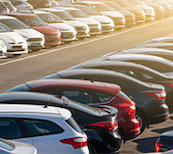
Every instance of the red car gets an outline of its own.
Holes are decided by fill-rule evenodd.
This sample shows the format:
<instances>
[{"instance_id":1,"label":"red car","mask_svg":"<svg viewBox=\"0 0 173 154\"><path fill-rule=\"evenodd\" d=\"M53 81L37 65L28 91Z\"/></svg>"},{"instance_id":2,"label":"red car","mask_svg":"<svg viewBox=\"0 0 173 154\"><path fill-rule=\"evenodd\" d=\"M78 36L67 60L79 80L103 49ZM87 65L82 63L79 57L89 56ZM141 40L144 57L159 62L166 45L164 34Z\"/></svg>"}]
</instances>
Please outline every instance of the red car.
<instances>
[{"instance_id":1,"label":"red car","mask_svg":"<svg viewBox=\"0 0 173 154\"><path fill-rule=\"evenodd\" d=\"M95 106L100 105L110 105L115 107L119 110L118 115L119 128L120 128L119 132L124 138L126 140L136 136L140 133L140 129L138 120L135 118L136 106L134 102L127 96L122 92L120 86L114 84L94 81L94 82L84 80L68 79L46 79L44 80L38 80L27 82L11 89L7 91L9 92L14 91L24 91L37 92L53 94L54 95L65 96L71 99L87 105Z\"/></svg>"},{"instance_id":2,"label":"red car","mask_svg":"<svg viewBox=\"0 0 173 154\"><path fill-rule=\"evenodd\" d=\"M17 18L23 22L30 27L38 31L43 34L44 34L45 42L44 46L56 46L61 44L60 38L61 40L61 35L59 31L56 29L52 27L47 25L41 18L34 14L22 13L9 13L7 14L2 14L0 15L5 15L12 16Z\"/></svg>"}]
</instances>

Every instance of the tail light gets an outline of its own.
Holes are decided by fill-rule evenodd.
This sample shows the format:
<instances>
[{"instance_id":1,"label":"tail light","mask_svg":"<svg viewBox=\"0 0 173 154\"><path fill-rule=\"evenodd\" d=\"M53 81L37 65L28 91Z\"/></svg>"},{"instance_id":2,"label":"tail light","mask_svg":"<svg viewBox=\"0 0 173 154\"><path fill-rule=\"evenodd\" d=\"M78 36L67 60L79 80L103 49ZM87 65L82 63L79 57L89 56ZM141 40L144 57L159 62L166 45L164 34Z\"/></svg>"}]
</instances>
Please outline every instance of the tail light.
<instances>
[{"instance_id":1,"label":"tail light","mask_svg":"<svg viewBox=\"0 0 173 154\"><path fill-rule=\"evenodd\" d=\"M162 145L163 144L158 141L156 141L155 150L155 152L159 152Z\"/></svg>"},{"instance_id":2,"label":"tail light","mask_svg":"<svg viewBox=\"0 0 173 154\"><path fill-rule=\"evenodd\" d=\"M148 95L149 95L156 98L158 101L163 100L166 98L166 92L156 92L154 93L148 93Z\"/></svg>"},{"instance_id":3,"label":"tail light","mask_svg":"<svg viewBox=\"0 0 173 154\"><path fill-rule=\"evenodd\" d=\"M6 9L5 7L2 11L2 12L7 13L8 11L7 7Z\"/></svg>"},{"instance_id":4,"label":"tail light","mask_svg":"<svg viewBox=\"0 0 173 154\"><path fill-rule=\"evenodd\" d=\"M76 138L72 138L60 140L62 143L69 144L73 146L75 148L73 149L81 148L87 146L87 138L83 137L74 137Z\"/></svg>"},{"instance_id":5,"label":"tail light","mask_svg":"<svg viewBox=\"0 0 173 154\"><path fill-rule=\"evenodd\" d=\"M50 4L53 6L58 6L59 5L58 2L55 1Z\"/></svg>"},{"instance_id":6,"label":"tail light","mask_svg":"<svg viewBox=\"0 0 173 154\"><path fill-rule=\"evenodd\" d=\"M31 10L33 10L33 7L31 6L25 6Z\"/></svg>"},{"instance_id":7,"label":"tail light","mask_svg":"<svg viewBox=\"0 0 173 154\"><path fill-rule=\"evenodd\" d=\"M50 7L51 5L51 3L50 2L46 2L45 5L46 7Z\"/></svg>"},{"instance_id":8,"label":"tail light","mask_svg":"<svg viewBox=\"0 0 173 154\"><path fill-rule=\"evenodd\" d=\"M173 83L165 83L165 85L173 88Z\"/></svg>"},{"instance_id":9,"label":"tail light","mask_svg":"<svg viewBox=\"0 0 173 154\"><path fill-rule=\"evenodd\" d=\"M113 121L106 121L102 122L99 122L90 124L91 126L95 126L102 127L109 130L113 131L117 129L118 127L118 123Z\"/></svg>"}]
</instances>

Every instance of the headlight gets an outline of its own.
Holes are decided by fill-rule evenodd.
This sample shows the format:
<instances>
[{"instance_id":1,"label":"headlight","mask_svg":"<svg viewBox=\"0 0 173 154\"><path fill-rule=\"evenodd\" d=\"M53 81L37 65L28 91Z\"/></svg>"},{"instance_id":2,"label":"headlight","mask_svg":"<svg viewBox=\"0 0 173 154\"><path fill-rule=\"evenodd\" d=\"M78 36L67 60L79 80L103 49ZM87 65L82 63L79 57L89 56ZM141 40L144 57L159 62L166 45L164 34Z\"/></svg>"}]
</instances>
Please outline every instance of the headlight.
<instances>
[{"instance_id":1,"label":"headlight","mask_svg":"<svg viewBox=\"0 0 173 154\"><path fill-rule=\"evenodd\" d=\"M102 24L98 23L98 29L101 29L101 25Z\"/></svg>"},{"instance_id":2,"label":"headlight","mask_svg":"<svg viewBox=\"0 0 173 154\"><path fill-rule=\"evenodd\" d=\"M86 23L86 33L89 33L90 31L90 29L88 25Z\"/></svg>"},{"instance_id":3,"label":"headlight","mask_svg":"<svg viewBox=\"0 0 173 154\"><path fill-rule=\"evenodd\" d=\"M0 48L3 48L6 44L4 43L6 42L1 39L0 40Z\"/></svg>"},{"instance_id":4,"label":"headlight","mask_svg":"<svg viewBox=\"0 0 173 154\"><path fill-rule=\"evenodd\" d=\"M160 11L164 11L164 7L162 6L160 6L159 9Z\"/></svg>"}]
</instances>

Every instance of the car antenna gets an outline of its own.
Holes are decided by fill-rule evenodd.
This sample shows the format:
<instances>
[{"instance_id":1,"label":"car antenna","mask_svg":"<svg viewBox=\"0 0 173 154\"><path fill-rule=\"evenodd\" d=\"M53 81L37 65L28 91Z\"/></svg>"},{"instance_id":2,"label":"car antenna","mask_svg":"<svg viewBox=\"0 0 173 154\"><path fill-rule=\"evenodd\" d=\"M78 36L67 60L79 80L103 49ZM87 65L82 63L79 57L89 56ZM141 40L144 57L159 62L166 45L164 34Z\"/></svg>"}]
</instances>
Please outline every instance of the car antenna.
<instances>
[{"instance_id":1,"label":"car antenna","mask_svg":"<svg viewBox=\"0 0 173 154\"><path fill-rule=\"evenodd\" d=\"M96 75L92 80L91 78L91 82L94 82L101 73L103 70L102 70L97 74L99 75Z\"/></svg>"},{"instance_id":2,"label":"car antenna","mask_svg":"<svg viewBox=\"0 0 173 154\"><path fill-rule=\"evenodd\" d=\"M50 104L54 98L53 96L50 101L46 104L42 107L44 108L47 108Z\"/></svg>"}]
</instances>

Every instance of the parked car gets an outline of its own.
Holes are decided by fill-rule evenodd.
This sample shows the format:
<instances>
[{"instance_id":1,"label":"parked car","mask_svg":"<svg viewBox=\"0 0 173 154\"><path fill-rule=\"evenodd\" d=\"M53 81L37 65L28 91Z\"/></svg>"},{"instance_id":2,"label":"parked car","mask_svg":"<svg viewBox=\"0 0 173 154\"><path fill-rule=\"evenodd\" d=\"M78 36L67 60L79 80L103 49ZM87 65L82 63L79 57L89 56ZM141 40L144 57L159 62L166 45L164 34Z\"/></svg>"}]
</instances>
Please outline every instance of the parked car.
<instances>
[{"instance_id":1,"label":"parked car","mask_svg":"<svg viewBox=\"0 0 173 154\"><path fill-rule=\"evenodd\" d=\"M114 21L109 17L102 15L98 12L90 7L85 6L81 5L71 5L74 7L79 9L86 14L91 18L92 18L98 21L98 23L99 21L101 25L101 29L102 33L113 32L114 30Z\"/></svg>"},{"instance_id":2,"label":"parked car","mask_svg":"<svg viewBox=\"0 0 173 154\"><path fill-rule=\"evenodd\" d=\"M44 48L44 35L37 31L28 27L28 26L19 20L13 17L7 16L0 16L0 22L11 28L14 32L16 32L22 36L27 42L28 49L33 51L37 51Z\"/></svg>"},{"instance_id":3,"label":"parked car","mask_svg":"<svg viewBox=\"0 0 173 154\"><path fill-rule=\"evenodd\" d=\"M118 72L111 71L98 69L75 69L71 70L66 70L55 73L47 76L42 79L66 78L77 79L94 81L98 81L112 83L117 84L121 87L123 92L129 96L136 104L136 117L140 123L141 133L142 133L147 125L147 127L151 124L158 123L164 121L168 118L169 113L167 105L165 103L165 96L166 98L165 88L161 85L143 82L139 80Z\"/></svg>"},{"instance_id":4,"label":"parked car","mask_svg":"<svg viewBox=\"0 0 173 154\"><path fill-rule=\"evenodd\" d=\"M154 8L155 14L155 18L157 19L161 19L164 15L165 12L164 7L157 3L155 3L151 0L143 0L141 1L149 6Z\"/></svg>"},{"instance_id":5,"label":"parked car","mask_svg":"<svg viewBox=\"0 0 173 154\"><path fill-rule=\"evenodd\" d=\"M11 16L15 17L20 20L33 29L38 31L43 34L44 34L44 38L45 40L44 45L47 46L54 46L52 47L59 45L60 45L61 41L59 40L61 39L60 32L56 29L52 27L47 25L41 18L34 14L20 13L10 13L5 15L10 16Z\"/></svg>"},{"instance_id":6,"label":"parked car","mask_svg":"<svg viewBox=\"0 0 173 154\"><path fill-rule=\"evenodd\" d=\"M28 0L28 3L32 5L34 8L34 9L41 8L54 7L58 5L58 3L54 0L40 0L42 1L38 0Z\"/></svg>"},{"instance_id":7,"label":"parked car","mask_svg":"<svg viewBox=\"0 0 173 154\"><path fill-rule=\"evenodd\" d=\"M155 152L165 152L165 153L169 151L170 150L171 150L170 154L172 153L173 147L173 143L172 145L173 141L172 143L173 139L173 131L171 130L169 131L168 131L161 133L157 140L155 144Z\"/></svg>"},{"instance_id":8,"label":"parked car","mask_svg":"<svg viewBox=\"0 0 173 154\"><path fill-rule=\"evenodd\" d=\"M36 105L16 104L0 104L1 111L0 112L0 137L14 141L22 142L27 143L34 145L37 150L38 154L42 154L43 153L47 154L54 153L84 153L88 154L87 140L87 136L83 133L77 124L72 118L71 113L66 109L51 107L45 107Z\"/></svg>"},{"instance_id":9,"label":"parked car","mask_svg":"<svg viewBox=\"0 0 173 154\"><path fill-rule=\"evenodd\" d=\"M113 0L113 2L115 2L120 5L120 6L126 10L127 10L135 14L136 23L139 24L144 23L146 18L145 12L143 10L132 5L129 1L125 0Z\"/></svg>"},{"instance_id":10,"label":"parked car","mask_svg":"<svg viewBox=\"0 0 173 154\"><path fill-rule=\"evenodd\" d=\"M173 99L172 94L173 96L173 90L171 85L173 84L173 76L171 75L166 75L150 68L142 65L129 62L125 62L121 61L117 62L113 61L96 61L94 62L82 63L72 67L71 69L85 69L83 68L90 69L102 69L109 70L117 72L121 72L121 73L125 74L142 81L145 82L147 82L159 84L163 85L167 94L166 100L166 104L170 107L173 106Z\"/></svg>"},{"instance_id":11,"label":"parked car","mask_svg":"<svg viewBox=\"0 0 173 154\"><path fill-rule=\"evenodd\" d=\"M23 10L33 10L33 6L30 4L29 4L27 0L10 0L10 1L13 5L18 11Z\"/></svg>"},{"instance_id":12,"label":"parked car","mask_svg":"<svg viewBox=\"0 0 173 154\"><path fill-rule=\"evenodd\" d=\"M15 104L34 104L35 112L39 112L46 113L41 115L46 116L49 112L53 115L54 120L57 119L57 113L59 109L54 108L53 110L50 106L54 106L58 107L65 108L71 111L75 121L72 118L68 112L61 109L60 113L62 112L61 118L59 121L64 119L65 124L61 125L61 128L65 129L63 134L58 137L58 139L53 140L52 146L56 146L57 153L88 153L86 145L88 144L92 154L93 152L101 153L106 153L111 152L118 153L121 148L121 137L118 133L117 112L119 111L115 108L110 106L103 106L98 108L94 107L90 107L74 101L70 100L63 96L60 99L52 95L38 93L24 92L13 92L8 93L4 93L0 94L1 99L0 100L1 103L9 103L10 105ZM88 136L88 141L77 124L78 123ZM41 144L41 148L45 147L47 149L42 149L44 150L48 149L48 146ZM66 144L60 144L60 148L55 140ZM68 123L68 130L64 128ZM37 105L42 105L45 107L37 107ZM33 112L29 114L33 117ZM22 113L21 118L25 118ZM47 143L47 139L44 139L45 143ZM50 139L48 145L51 146ZM55 148L51 147L51 150L55 150ZM43 133L48 133L43 130ZM53 152L48 151L49 154ZM25 110L29 112L27 108ZM61 151L61 147L64 151ZM73 145L68 145L68 143ZM73 137L72 133L73 131ZM60 126L60 121L59 124ZM44 127L45 123L43 126Z\"/></svg>"},{"instance_id":13,"label":"parked car","mask_svg":"<svg viewBox=\"0 0 173 154\"><path fill-rule=\"evenodd\" d=\"M6 42L2 39L0 39L0 59L3 58L7 58L7 49Z\"/></svg>"},{"instance_id":14,"label":"parked car","mask_svg":"<svg viewBox=\"0 0 173 154\"><path fill-rule=\"evenodd\" d=\"M77 4L87 6L92 8L101 13L101 14L109 17L114 21L115 29L120 29L124 28L126 23L125 18L123 14L113 10L110 6L105 4L101 2L91 1L80 1L76 2L71 3L77 5Z\"/></svg>"},{"instance_id":15,"label":"parked car","mask_svg":"<svg viewBox=\"0 0 173 154\"><path fill-rule=\"evenodd\" d=\"M45 80L38 80L27 82L18 86L8 90L9 92L16 91L23 91L38 92L52 94L61 96L62 95L67 97L72 100L77 101L83 104L92 106L105 105L110 105L115 107L119 110L118 113L119 133L123 136L124 140L126 140L130 138L135 137L140 133L139 123L135 117L136 107L135 103L128 98L121 90L121 88L117 85L107 83L97 82L84 81L71 79L54 79L47 80L49 79Z\"/></svg>"},{"instance_id":16,"label":"parked car","mask_svg":"<svg viewBox=\"0 0 173 154\"><path fill-rule=\"evenodd\" d=\"M75 40L76 40L76 33L77 33L74 27L71 26L66 23L60 18L54 14L49 12L37 10L33 10L33 12L37 15L50 26L51 26L59 30L61 35L61 42L70 43Z\"/></svg>"},{"instance_id":17,"label":"parked car","mask_svg":"<svg viewBox=\"0 0 173 154\"><path fill-rule=\"evenodd\" d=\"M90 36L89 31L89 26L87 24L80 21L78 21L74 18L68 13L64 10L57 9L53 8L43 8L38 10L43 10L49 12L50 12L56 15L66 22L68 24L74 27L77 32L76 37L79 39L83 38L81 39L83 39L89 36Z\"/></svg>"},{"instance_id":18,"label":"parked car","mask_svg":"<svg viewBox=\"0 0 173 154\"><path fill-rule=\"evenodd\" d=\"M12 141L0 138L0 153L3 154L17 154L21 153L32 154L37 154L37 151L35 147L30 144L23 143L19 142Z\"/></svg>"},{"instance_id":19,"label":"parked car","mask_svg":"<svg viewBox=\"0 0 173 154\"><path fill-rule=\"evenodd\" d=\"M7 49L7 53L6 51L7 56L12 55L19 55L23 54L28 53L28 49L26 40L20 35L16 32L15 32L11 29L2 23L0 21L0 39L4 41L0 41L3 49L6 44ZM0 18L2 17L1 15ZM5 40L5 44L4 43Z\"/></svg>"},{"instance_id":20,"label":"parked car","mask_svg":"<svg viewBox=\"0 0 173 154\"><path fill-rule=\"evenodd\" d=\"M77 20L85 23L89 26L90 32L89 30L90 35L97 35L101 34L101 27L100 23L96 20L91 18L83 12L80 10L73 7L57 7L60 9L64 10L72 16Z\"/></svg>"},{"instance_id":21,"label":"parked car","mask_svg":"<svg viewBox=\"0 0 173 154\"><path fill-rule=\"evenodd\" d=\"M108 5L114 9L114 10L119 12L123 14L125 18L126 22L126 26L128 27L132 26L136 24L135 14L129 11L122 8L121 6L114 2L110 1L104 1L102 2Z\"/></svg>"},{"instance_id":22,"label":"parked car","mask_svg":"<svg viewBox=\"0 0 173 154\"><path fill-rule=\"evenodd\" d=\"M3 0L3 4L9 9L9 12L17 12L17 8L15 8L13 4L9 1L5 0L4 2Z\"/></svg>"},{"instance_id":23,"label":"parked car","mask_svg":"<svg viewBox=\"0 0 173 154\"><path fill-rule=\"evenodd\" d=\"M6 5L2 2L0 2L0 13L9 13L10 12Z\"/></svg>"}]
</instances>

